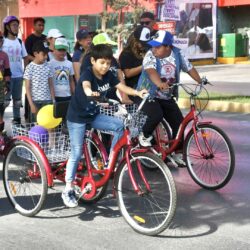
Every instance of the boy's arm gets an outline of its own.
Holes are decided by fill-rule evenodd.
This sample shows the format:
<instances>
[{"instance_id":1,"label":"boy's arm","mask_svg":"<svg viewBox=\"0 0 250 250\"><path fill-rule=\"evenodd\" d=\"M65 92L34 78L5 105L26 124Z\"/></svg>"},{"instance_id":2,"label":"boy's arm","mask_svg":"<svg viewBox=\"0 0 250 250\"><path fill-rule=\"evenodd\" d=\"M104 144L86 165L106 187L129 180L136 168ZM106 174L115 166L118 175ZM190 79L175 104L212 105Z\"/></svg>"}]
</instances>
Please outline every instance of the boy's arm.
<instances>
[{"instance_id":1,"label":"boy's arm","mask_svg":"<svg viewBox=\"0 0 250 250\"><path fill-rule=\"evenodd\" d=\"M26 79L25 80L25 84L26 94L31 110L32 113L36 113L37 111L37 109L32 99L30 88L30 80Z\"/></svg>"},{"instance_id":2,"label":"boy's arm","mask_svg":"<svg viewBox=\"0 0 250 250\"><path fill-rule=\"evenodd\" d=\"M4 66L4 78L5 82L10 82L11 74L9 59L8 55L6 54L5 53Z\"/></svg>"},{"instance_id":3,"label":"boy's arm","mask_svg":"<svg viewBox=\"0 0 250 250\"><path fill-rule=\"evenodd\" d=\"M69 79L70 83L70 87L71 95L74 93L75 89L75 82L72 74L71 76L70 74Z\"/></svg>"},{"instance_id":4,"label":"boy's arm","mask_svg":"<svg viewBox=\"0 0 250 250\"><path fill-rule=\"evenodd\" d=\"M132 68L128 69L124 69L123 71L124 73L127 78L132 78L130 77L136 76L140 74L142 70L142 65Z\"/></svg>"},{"instance_id":5,"label":"boy's arm","mask_svg":"<svg viewBox=\"0 0 250 250\"><path fill-rule=\"evenodd\" d=\"M93 92L91 88L91 82L87 81L83 81L82 84L83 89L86 95L89 96L98 96L101 94L98 92Z\"/></svg>"},{"instance_id":6,"label":"boy's arm","mask_svg":"<svg viewBox=\"0 0 250 250\"><path fill-rule=\"evenodd\" d=\"M168 84L164 82L162 82L158 73L156 70L157 69L152 68L148 68L147 70L146 68L146 71L150 79L160 90L164 90L169 88Z\"/></svg>"},{"instance_id":7,"label":"boy's arm","mask_svg":"<svg viewBox=\"0 0 250 250\"><path fill-rule=\"evenodd\" d=\"M189 71L187 72L198 84L202 82L202 80L199 74L195 68L194 67Z\"/></svg>"},{"instance_id":8,"label":"boy's arm","mask_svg":"<svg viewBox=\"0 0 250 250\"><path fill-rule=\"evenodd\" d=\"M132 102L129 98L127 94L125 94L118 90L121 97L122 104L123 103L127 103L125 104L132 103ZM123 73L121 69L117 69L117 73L119 81L123 84L126 85L125 81L123 77Z\"/></svg>"},{"instance_id":9,"label":"boy's arm","mask_svg":"<svg viewBox=\"0 0 250 250\"><path fill-rule=\"evenodd\" d=\"M55 101L55 96L54 87L53 80L50 76L48 79L48 81L49 87L52 100L53 104Z\"/></svg>"},{"instance_id":10,"label":"boy's arm","mask_svg":"<svg viewBox=\"0 0 250 250\"><path fill-rule=\"evenodd\" d=\"M78 81L80 77L80 68L81 64L78 62L73 62L74 75L75 75L76 82L78 82Z\"/></svg>"},{"instance_id":11,"label":"boy's arm","mask_svg":"<svg viewBox=\"0 0 250 250\"><path fill-rule=\"evenodd\" d=\"M138 96L142 98L143 98L143 95L147 93L147 90L143 89L144 90L138 91L121 83L120 83L115 86L118 90L119 90L123 92L128 95Z\"/></svg>"}]
</instances>

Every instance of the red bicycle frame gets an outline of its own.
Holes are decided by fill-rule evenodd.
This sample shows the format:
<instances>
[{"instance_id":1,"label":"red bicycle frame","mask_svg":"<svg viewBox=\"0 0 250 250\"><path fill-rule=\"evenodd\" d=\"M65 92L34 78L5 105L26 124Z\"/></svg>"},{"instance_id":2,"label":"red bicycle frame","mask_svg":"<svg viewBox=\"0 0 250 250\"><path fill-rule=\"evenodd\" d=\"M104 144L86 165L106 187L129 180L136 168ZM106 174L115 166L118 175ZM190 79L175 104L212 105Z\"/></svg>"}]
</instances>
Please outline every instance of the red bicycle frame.
<instances>
[{"instance_id":1,"label":"red bicycle frame","mask_svg":"<svg viewBox=\"0 0 250 250\"><path fill-rule=\"evenodd\" d=\"M125 156L121 161L122 163L125 159L127 161L129 174L134 190L140 195L140 191L133 174L132 167L130 163L131 154L132 148L134 153L145 152L149 150L147 149L134 149L133 148L135 144L135 141L131 140L130 135L130 131L126 128L122 137L121 137L112 150L109 162L109 168L100 170L91 168L91 162L90 157L88 153L87 146L88 145L84 144L84 152L86 152L85 159L86 157L86 163L88 171L88 179L91 183L91 185L93 181L96 189L97 188L104 186L109 179L115 168L118 156L121 149L125 147L126 148L125 152ZM148 190L150 190L150 189L149 185L144 175L142 168L139 163L137 165L140 175ZM94 180L93 175L94 174L98 174L102 175L101 179L97 181ZM82 181L86 182L86 178L85 181L84 180Z\"/></svg>"},{"instance_id":2,"label":"red bicycle frame","mask_svg":"<svg viewBox=\"0 0 250 250\"><path fill-rule=\"evenodd\" d=\"M177 136L173 139L168 141L165 141L160 138L160 133L158 127L156 130L156 140L157 142L161 142L154 146L157 152L161 153L163 161L169 154L170 154L175 151L175 150L179 144L183 137L186 128L191 121L193 121L191 130L195 131L194 132L195 140L200 152L203 157L204 155L199 144L197 134L197 128L199 124L208 124L212 122L199 122L199 118L196 114L196 110L195 106L192 102L192 99L191 101L191 105L190 110L188 113L184 118L178 130ZM160 144L163 143L167 145L171 146L167 148L163 148ZM205 144L207 145L206 141Z\"/></svg>"}]
</instances>

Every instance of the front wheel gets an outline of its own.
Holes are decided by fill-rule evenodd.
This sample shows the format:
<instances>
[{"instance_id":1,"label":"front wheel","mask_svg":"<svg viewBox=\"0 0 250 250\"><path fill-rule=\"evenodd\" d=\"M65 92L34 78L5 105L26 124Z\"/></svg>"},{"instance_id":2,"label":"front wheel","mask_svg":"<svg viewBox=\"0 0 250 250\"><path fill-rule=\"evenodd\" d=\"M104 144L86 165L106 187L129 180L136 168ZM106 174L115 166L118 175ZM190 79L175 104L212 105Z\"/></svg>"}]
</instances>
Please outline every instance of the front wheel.
<instances>
[{"instance_id":1,"label":"front wheel","mask_svg":"<svg viewBox=\"0 0 250 250\"><path fill-rule=\"evenodd\" d=\"M32 216L38 213L41 209L46 198L48 188L47 185L47 178L46 174L41 157L37 152L32 145L27 142L23 141L14 141L8 150L4 161L3 168L3 180L6 193L11 203L16 210L21 214L25 216Z\"/></svg>"},{"instance_id":2,"label":"front wheel","mask_svg":"<svg viewBox=\"0 0 250 250\"><path fill-rule=\"evenodd\" d=\"M168 227L175 213L176 205L176 192L174 180L169 170L163 161L159 158L151 153L147 152L148 153L138 153L132 154L130 162L132 167L132 171L136 182L141 192L137 193L134 189L129 174L127 162L126 161L119 166L115 179L115 190L119 208L126 222L136 231L142 234L149 235L156 235L160 233ZM149 184L149 188L147 188L139 171L140 166L147 183ZM149 165L153 166L154 170L153 171L147 167Z\"/></svg>"},{"instance_id":3,"label":"front wheel","mask_svg":"<svg viewBox=\"0 0 250 250\"><path fill-rule=\"evenodd\" d=\"M197 136L197 140L195 139L195 135L192 129L185 140L184 151L184 157L186 161L189 173L194 181L200 186L210 190L215 190L224 187L230 180L233 174L235 165L235 156L232 144L230 140L226 134L219 128L211 124L201 124L203 125L198 125L198 129L196 131ZM200 153L200 149L201 151L203 154Z\"/></svg>"}]
</instances>

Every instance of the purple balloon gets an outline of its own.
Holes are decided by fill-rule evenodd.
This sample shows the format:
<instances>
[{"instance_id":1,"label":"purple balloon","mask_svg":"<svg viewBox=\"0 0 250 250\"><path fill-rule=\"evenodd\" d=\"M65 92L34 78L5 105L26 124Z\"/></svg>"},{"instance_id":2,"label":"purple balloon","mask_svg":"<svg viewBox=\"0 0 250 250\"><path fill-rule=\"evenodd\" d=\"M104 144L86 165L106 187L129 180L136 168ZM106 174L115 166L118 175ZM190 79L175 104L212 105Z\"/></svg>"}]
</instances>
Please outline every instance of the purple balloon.
<instances>
[{"instance_id":1,"label":"purple balloon","mask_svg":"<svg viewBox=\"0 0 250 250\"><path fill-rule=\"evenodd\" d=\"M39 125L35 125L37 126L34 126L29 130L28 134L30 139L31 139L36 142L41 143L39 144L47 143L49 139L49 135L47 129L46 129L43 127Z\"/></svg>"}]
</instances>

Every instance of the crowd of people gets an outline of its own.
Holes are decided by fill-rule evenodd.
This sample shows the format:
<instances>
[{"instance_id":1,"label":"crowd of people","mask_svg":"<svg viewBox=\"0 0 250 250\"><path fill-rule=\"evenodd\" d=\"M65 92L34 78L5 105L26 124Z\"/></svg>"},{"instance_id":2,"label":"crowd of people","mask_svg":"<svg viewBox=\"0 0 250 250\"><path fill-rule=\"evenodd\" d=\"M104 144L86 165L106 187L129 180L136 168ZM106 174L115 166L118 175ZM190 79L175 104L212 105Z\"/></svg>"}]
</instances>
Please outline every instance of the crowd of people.
<instances>
[{"instance_id":1,"label":"crowd of people","mask_svg":"<svg viewBox=\"0 0 250 250\"><path fill-rule=\"evenodd\" d=\"M139 136L139 141L141 145L146 147L151 146L153 131L164 116L170 125L175 137L183 117L176 101L178 97L178 88L174 89L173 95L170 95L168 89L171 84L179 81L181 69L186 72L198 83L202 82L200 76L191 64L185 57L182 51L173 46L173 35L166 31L154 31L155 18L152 12L144 12L140 18L140 24L135 27L118 59L114 58L112 48L116 43L105 33L94 34L83 28L76 33L76 41L73 56L68 53L69 48L67 40L59 29L50 29L45 37L44 33L45 20L41 18L34 18L34 32L23 42L18 37L19 26L20 22L15 16L8 16L3 20L4 30L2 35L0 32L0 70L3 76L4 94L0 95L1 104L0 109L0 132L4 131L4 110L13 98L13 123L21 124L21 116L23 80L25 81L25 121L30 122L36 122L36 116L40 108L48 104L63 101L70 101L66 118L71 144L71 154L67 164L65 181L67 186L61 195L66 206L71 207L77 206L73 185L78 163L82 153L82 148L86 126L88 124L97 129L110 130L114 132L111 149L122 135L123 131L123 125L120 120L100 114L96 108L96 102L91 99L92 96L102 96L119 100L124 103L139 103L144 94L149 92L154 98L154 102L147 101L142 110L147 114L147 120L142 132ZM181 147L177 150L181 152Z\"/></svg>"}]
</instances>

